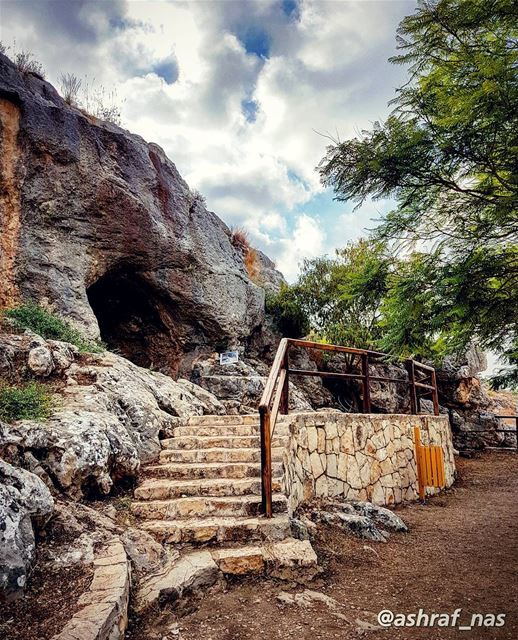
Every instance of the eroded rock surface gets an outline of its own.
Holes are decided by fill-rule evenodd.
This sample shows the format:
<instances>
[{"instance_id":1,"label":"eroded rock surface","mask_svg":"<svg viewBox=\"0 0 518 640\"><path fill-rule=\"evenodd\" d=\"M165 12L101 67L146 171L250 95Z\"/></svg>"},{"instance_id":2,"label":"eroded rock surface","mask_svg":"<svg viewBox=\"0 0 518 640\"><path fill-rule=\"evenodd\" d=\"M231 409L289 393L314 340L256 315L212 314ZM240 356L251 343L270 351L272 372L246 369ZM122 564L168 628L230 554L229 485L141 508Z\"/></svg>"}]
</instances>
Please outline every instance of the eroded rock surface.
<instances>
[{"instance_id":1,"label":"eroded rock surface","mask_svg":"<svg viewBox=\"0 0 518 640\"><path fill-rule=\"evenodd\" d=\"M354 501L348 502L333 500L327 500L322 503L307 507L306 511L312 521L335 525L359 537L376 542L386 542L390 536L390 532L407 532L408 528L401 518L388 509L372 503L363 501Z\"/></svg>"},{"instance_id":2,"label":"eroded rock surface","mask_svg":"<svg viewBox=\"0 0 518 640\"><path fill-rule=\"evenodd\" d=\"M489 386L480 379L480 375L487 367L486 355L475 345L471 345L461 356L446 358L437 374L441 403L449 414L455 445L459 450L495 446L516 447L516 433L514 424L508 424L508 433L497 431L506 427L506 423L497 417L500 415L518 415L518 397L510 392L497 393L490 391Z\"/></svg>"},{"instance_id":3,"label":"eroded rock surface","mask_svg":"<svg viewBox=\"0 0 518 640\"><path fill-rule=\"evenodd\" d=\"M80 355L73 346L53 341L46 341L37 336L0 334L0 350L4 353L0 365L0 375L8 378L9 372L15 372L13 380L36 374L33 355L35 350L45 354L45 369L38 368L40 378L54 385L59 392L52 415L44 422L25 420L12 424L0 423L0 455L26 466L28 454L33 466L38 466L49 482L72 497L79 498L87 491L107 494L117 479L136 476L142 461L152 460L160 452L159 435L169 433L178 418L212 412L220 402L207 391L201 388L197 397L190 391L195 387L177 383L166 375L146 370L113 353Z\"/></svg>"},{"instance_id":4,"label":"eroded rock surface","mask_svg":"<svg viewBox=\"0 0 518 640\"><path fill-rule=\"evenodd\" d=\"M32 520L36 519L41 524L49 517L53 509L53 500L49 490L37 476L23 469L16 468L0 459L0 590L9 596L15 594L24 588L34 558L35 548L35 539Z\"/></svg>"}]
</instances>

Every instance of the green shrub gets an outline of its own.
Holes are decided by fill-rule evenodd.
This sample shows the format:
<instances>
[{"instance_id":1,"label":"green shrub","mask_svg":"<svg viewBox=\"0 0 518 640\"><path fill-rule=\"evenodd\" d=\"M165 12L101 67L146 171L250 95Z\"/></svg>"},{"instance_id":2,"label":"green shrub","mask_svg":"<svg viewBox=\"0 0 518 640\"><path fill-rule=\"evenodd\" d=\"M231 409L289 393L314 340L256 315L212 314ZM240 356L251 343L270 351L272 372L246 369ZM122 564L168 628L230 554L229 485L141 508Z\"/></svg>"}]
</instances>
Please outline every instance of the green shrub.
<instances>
[{"instance_id":1,"label":"green shrub","mask_svg":"<svg viewBox=\"0 0 518 640\"><path fill-rule=\"evenodd\" d=\"M271 315L278 329L285 337L298 338L306 336L310 329L310 323L307 314L302 306L295 287L290 287L286 285L282 285L279 293L275 294L267 293L265 303L266 312Z\"/></svg>"},{"instance_id":2,"label":"green shrub","mask_svg":"<svg viewBox=\"0 0 518 640\"><path fill-rule=\"evenodd\" d=\"M68 322L44 309L38 305L33 303L27 303L15 308L9 309L3 312L4 316L12 320L17 328L23 330L28 329L44 338L63 341L73 344L82 352L88 352L99 353L103 351L103 345L99 342L91 341L86 338L76 329L71 326Z\"/></svg>"},{"instance_id":3,"label":"green shrub","mask_svg":"<svg viewBox=\"0 0 518 640\"><path fill-rule=\"evenodd\" d=\"M11 422L16 420L27 419L43 420L49 417L53 406L52 397L45 385L35 382L31 382L24 385L16 386L0 382L0 420Z\"/></svg>"}]
</instances>

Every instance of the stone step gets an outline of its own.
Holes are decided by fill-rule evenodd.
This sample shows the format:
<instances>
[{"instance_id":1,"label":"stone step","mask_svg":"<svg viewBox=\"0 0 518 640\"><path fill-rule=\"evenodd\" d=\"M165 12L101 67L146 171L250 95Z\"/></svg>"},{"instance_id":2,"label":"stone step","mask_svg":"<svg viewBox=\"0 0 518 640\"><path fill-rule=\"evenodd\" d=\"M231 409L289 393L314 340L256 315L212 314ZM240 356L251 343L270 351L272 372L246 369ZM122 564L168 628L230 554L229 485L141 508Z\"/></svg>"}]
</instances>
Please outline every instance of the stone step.
<instances>
[{"instance_id":1,"label":"stone step","mask_svg":"<svg viewBox=\"0 0 518 640\"><path fill-rule=\"evenodd\" d=\"M212 557L219 569L225 575L244 575L250 573L264 573L269 576L279 579L293 581L304 584L312 580L320 571L316 554L308 540L300 540L292 538L287 538L281 541L271 542L261 545L249 545L212 550Z\"/></svg>"},{"instance_id":2,"label":"stone step","mask_svg":"<svg viewBox=\"0 0 518 640\"><path fill-rule=\"evenodd\" d=\"M174 437L193 436L214 436L218 437L233 436L259 436L259 425L196 425L194 426L181 426L174 429Z\"/></svg>"},{"instance_id":3,"label":"stone step","mask_svg":"<svg viewBox=\"0 0 518 640\"><path fill-rule=\"evenodd\" d=\"M223 497L228 496L261 495L261 480L259 476L255 478L233 479L226 478L187 480L153 479L147 479L136 489L134 494L136 500L167 500L173 498L193 496ZM280 491L281 487L280 479L272 479L272 491Z\"/></svg>"},{"instance_id":4,"label":"stone step","mask_svg":"<svg viewBox=\"0 0 518 640\"><path fill-rule=\"evenodd\" d=\"M219 437L230 436L259 436L260 433L258 425L202 425L198 426L179 426L174 429L174 437L187 436L215 436ZM287 424L276 425L275 435L289 436L289 432Z\"/></svg>"},{"instance_id":5,"label":"stone step","mask_svg":"<svg viewBox=\"0 0 518 640\"><path fill-rule=\"evenodd\" d=\"M281 541L274 541L261 544L215 549L199 549L179 556L175 555L168 558L165 563L139 581L137 593L132 602L133 607L139 614L146 610L156 617L164 605L175 606L182 597L212 586L223 576L253 574L261 574L275 578L305 584L312 580L320 571L317 562L317 557L309 541L305 541L288 538ZM82 638L87 636L71 634L66 637Z\"/></svg>"},{"instance_id":6,"label":"stone step","mask_svg":"<svg viewBox=\"0 0 518 640\"><path fill-rule=\"evenodd\" d=\"M166 463L146 466L142 471L143 477L169 478L178 480L183 479L187 479L191 480L203 478L251 478L260 477L261 470L260 463L256 462L237 462L183 463ZM282 473L282 462L277 462L272 464L272 471L273 477L281 477Z\"/></svg>"},{"instance_id":7,"label":"stone step","mask_svg":"<svg viewBox=\"0 0 518 640\"><path fill-rule=\"evenodd\" d=\"M191 463L255 463L260 462L260 451L259 447L247 448L237 448L233 449L218 447L203 449L164 449L160 452L159 463L166 463L172 462ZM284 447L272 448L272 461L282 461Z\"/></svg>"},{"instance_id":8,"label":"stone step","mask_svg":"<svg viewBox=\"0 0 518 640\"><path fill-rule=\"evenodd\" d=\"M258 435L256 436L183 436L164 439L161 442L163 449L189 449L230 448L248 448L260 446L260 439ZM280 436L274 435L272 442L272 446L282 446L287 444L288 440L286 436Z\"/></svg>"},{"instance_id":9,"label":"stone step","mask_svg":"<svg viewBox=\"0 0 518 640\"><path fill-rule=\"evenodd\" d=\"M154 536L159 542L173 544L184 543L217 544L231 542L249 542L277 540L281 540L291 535L289 517L283 514L269 519L262 517L224 517L196 519L179 519L172 521L152 520L141 523L141 527Z\"/></svg>"},{"instance_id":10,"label":"stone step","mask_svg":"<svg viewBox=\"0 0 518 640\"><path fill-rule=\"evenodd\" d=\"M259 417L259 413L255 414L245 415L214 415L192 416L187 419L187 425L249 425L254 424L259 425L260 420Z\"/></svg>"},{"instance_id":11,"label":"stone step","mask_svg":"<svg viewBox=\"0 0 518 640\"><path fill-rule=\"evenodd\" d=\"M253 495L242 495L244 496L206 497L185 497L168 500L136 501L132 503L131 508L135 516L149 520L174 520L178 518L200 518L212 516L258 516L261 511L261 497ZM287 499L285 495L273 493L272 506L275 513L285 512L287 508Z\"/></svg>"}]
</instances>

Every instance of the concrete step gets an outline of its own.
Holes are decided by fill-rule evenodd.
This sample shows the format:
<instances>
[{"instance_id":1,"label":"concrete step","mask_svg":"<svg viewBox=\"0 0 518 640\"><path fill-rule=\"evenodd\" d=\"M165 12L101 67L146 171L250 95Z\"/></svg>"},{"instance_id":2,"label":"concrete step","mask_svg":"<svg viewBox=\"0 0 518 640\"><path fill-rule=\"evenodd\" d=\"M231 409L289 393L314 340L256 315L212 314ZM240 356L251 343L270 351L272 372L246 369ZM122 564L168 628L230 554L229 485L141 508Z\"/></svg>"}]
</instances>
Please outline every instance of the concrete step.
<instances>
[{"instance_id":1,"label":"concrete step","mask_svg":"<svg viewBox=\"0 0 518 640\"><path fill-rule=\"evenodd\" d=\"M256 462L236 462L184 463L165 463L153 465L149 465L143 468L142 473L143 477L168 478L179 480L184 479L192 480L204 478L251 478L260 477L261 470L260 463ZM282 462L277 462L272 464L272 471L273 477L280 477L282 474Z\"/></svg>"},{"instance_id":2,"label":"concrete step","mask_svg":"<svg viewBox=\"0 0 518 640\"><path fill-rule=\"evenodd\" d=\"M223 497L228 496L261 495L261 478L230 479L225 478L189 480L147 479L136 489L134 494L136 500L166 500L174 498L193 496ZM273 491L280 491L281 483L279 478L273 478L272 483Z\"/></svg>"},{"instance_id":3,"label":"concrete step","mask_svg":"<svg viewBox=\"0 0 518 640\"><path fill-rule=\"evenodd\" d=\"M232 449L221 447L214 447L205 449L164 449L160 452L159 463L174 463L178 462L185 463L255 463L260 462L260 451L259 447L247 448L238 448ZM272 448L272 461L282 461L284 447Z\"/></svg>"},{"instance_id":4,"label":"concrete step","mask_svg":"<svg viewBox=\"0 0 518 640\"><path fill-rule=\"evenodd\" d=\"M273 540L281 540L290 535L290 523L287 515L278 515L270 519L262 517L225 517L177 520L172 521L154 520L143 522L140 526L154 536L159 542L172 544L183 543L216 544L231 542L245 542Z\"/></svg>"},{"instance_id":5,"label":"concrete step","mask_svg":"<svg viewBox=\"0 0 518 640\"><path fill-rule=\"evenodd\" d=\"M230 448L245 448L260 447L260 441L259 434L255 436L183 436L164 439L161 442L163 449L189 449ZM272 442L272 446L285 446L288 440L286 436L280 436L274 435Z\"/></svg>"},{"instance_id":6,"label":"concrete step","mask_svg":"<svg viewBox=\"0 0 518 640\"><path fill-rule=\"evenodd\" d=\"M174 520L178 518L200 518L212 516L256 516L260 514L261 508L261 497L254 495L242 495L244 496L206 497L185 497L168 500L138 501L133 502L131 506L134 515L140 518L150 520ZM285 512L287 508L287 500L285 494L273 494L272 502L273 512L278 513Z\"/></svg>"}]
</instances>

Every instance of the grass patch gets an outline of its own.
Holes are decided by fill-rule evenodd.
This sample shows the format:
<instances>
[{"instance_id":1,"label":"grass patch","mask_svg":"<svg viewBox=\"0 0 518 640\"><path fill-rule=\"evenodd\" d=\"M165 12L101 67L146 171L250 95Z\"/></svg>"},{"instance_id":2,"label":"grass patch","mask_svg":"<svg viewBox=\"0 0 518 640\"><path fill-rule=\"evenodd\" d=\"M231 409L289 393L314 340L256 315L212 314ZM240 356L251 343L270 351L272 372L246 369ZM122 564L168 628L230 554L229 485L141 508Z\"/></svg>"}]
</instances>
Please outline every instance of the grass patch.
<instances>
[{"instance_id":1,"label":"grass patch","mask_svg":"<svg viewBox=\"0 0 518 640\"><path fill-rule=\"evenodd\" d=\"M46 339L58 340L70 343L74 345L82 352L100 353L104 351L104 345L97 341L91 341L84 337L81 332L71 326L68 322L37 305L33 303L28 303L2 312L5 318L10 319L18 329L24 330L28 329Z\"/></svg>"},{"instance_id":2,"label":"grass patch","mask_svg":"<svg viewBox=\"0 0 518 640\"><path fill-rule=\"evenodd\" d=\"M25 419L43 420L49 417L53 407L53 401L47 386L36 382L30 382L26 384L17 386L0 382L0 420L7 422Z\"/></svg>"}]
</instances>

